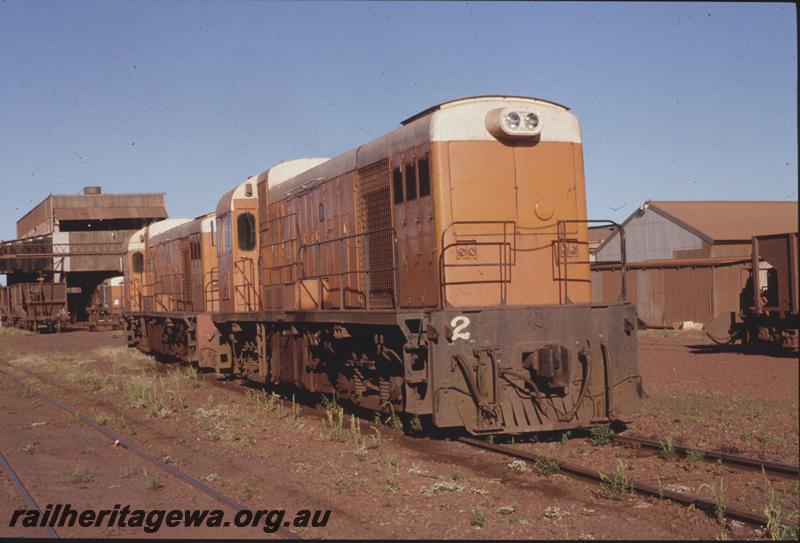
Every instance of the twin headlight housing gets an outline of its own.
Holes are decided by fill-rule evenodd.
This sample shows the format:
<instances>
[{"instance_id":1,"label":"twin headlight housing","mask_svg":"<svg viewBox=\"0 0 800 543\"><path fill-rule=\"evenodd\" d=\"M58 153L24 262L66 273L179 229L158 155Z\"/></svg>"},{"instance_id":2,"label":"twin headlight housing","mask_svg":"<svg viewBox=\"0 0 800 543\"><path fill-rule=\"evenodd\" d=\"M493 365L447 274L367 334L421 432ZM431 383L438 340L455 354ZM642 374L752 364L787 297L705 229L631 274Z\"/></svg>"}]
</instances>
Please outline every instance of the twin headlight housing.
<instances>
[{"instance_id":1,"label":"twin headlight housing","mask_svg":"<svg viewBox=\"0 0 800 543\"><path fill-rule=\"evenodd\" d=\"M532 138L540 135L542 124L541 119L538 113L532 109L515 107L508 107L491 110L486 118L486 125L489 132L495 137L500 139L505 138Z\"/></svg>"}]
</instances>

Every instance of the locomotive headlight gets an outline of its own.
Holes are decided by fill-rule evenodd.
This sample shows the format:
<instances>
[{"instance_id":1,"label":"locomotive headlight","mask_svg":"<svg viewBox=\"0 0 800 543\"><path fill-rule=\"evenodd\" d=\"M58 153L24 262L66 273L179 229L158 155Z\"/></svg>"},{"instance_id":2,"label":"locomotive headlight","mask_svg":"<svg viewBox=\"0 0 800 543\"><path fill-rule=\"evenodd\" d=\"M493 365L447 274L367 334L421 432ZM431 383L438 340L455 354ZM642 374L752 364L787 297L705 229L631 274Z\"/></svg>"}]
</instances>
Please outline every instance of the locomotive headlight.
<instances>
[{"instance_id":1,"label":"locomotive headlight","mask_svg":"<svg viewBox=\"0 0 800 543\"><path fill-rule=\"evenodd\" d=\"M504 115L504 121L505 125L512 129L516 129L520 126L521 120L520 115L516 112L511 112Z\"/></svg>"},{"instance_id":2,"label":"locomotive headlight","mask_svg":"<svg viewBox=\"0 0 800 543\"><path fill-rule=\"evenodd\" d=\"M488 131L495 137L499 139L520 138L533 138L540 134L542 127L542 122L538 112L532 110L533 108L523 106L521 107L508 107L491 110L487 115L485 119L485 124Z\"/></svg>"}]
</instances>

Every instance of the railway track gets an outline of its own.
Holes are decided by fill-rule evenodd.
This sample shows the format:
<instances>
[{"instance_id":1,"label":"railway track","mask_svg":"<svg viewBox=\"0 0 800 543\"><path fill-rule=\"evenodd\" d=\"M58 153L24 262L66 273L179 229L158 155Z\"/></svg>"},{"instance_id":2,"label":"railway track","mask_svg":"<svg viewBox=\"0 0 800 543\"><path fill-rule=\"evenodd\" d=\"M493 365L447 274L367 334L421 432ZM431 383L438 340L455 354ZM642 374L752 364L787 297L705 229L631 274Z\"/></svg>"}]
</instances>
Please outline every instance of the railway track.
<instances>
[{"instance_id":1,"label":"railway track","mask_svg":"<svg viewBox=\"0 0 800 543\"><path fill-rule=\"evenodd\" d=\"M239 510L242 506L218 493L213 489L143 451L134 445L122 439L110 430L79 414L75 409L61 401L41 392L34 393L76 416L111 439L120 440L120 444L162 469L194 486L230 507ZM728 465L750 470L762 470L771 475L797 478L799 467L761 459L756 459L734 454L699 449L674 443L673 447L676 453L685 455L690 451L702 452L704 460L721 460ZM638 494L671 501L686 506L691 506L714 515L718 506L714 501L700 496L667 488L642 481L630 480L630 490ZM457 440L462 443L533 463L538 459L547 457L504 445L490 443L469 437L462 437ZM728 506L725 510L724 517L760 527L766 526L768 522L766 515L740 508ZM593 468L565 462L559 464L559 471L569 476L597 483L602 481L603 475ZM617 445L651 450L656 454L662 447L661 441L632 436L614 435L611 440ZM220 381L215 374L201 374L201 378L209 384L244 395L248 388L232 386L226 381ZM28 386L25 382L0 368L0 372L8 376L22 386ZM294 532L285 532L277 532L284 537L299 538ZM168 373L169 368L163 370Z\"/></svg>"},{"instance_id":2,"label":"railway track","mask_svg":"<svg viewBox=\"0 0 800 543\"><path fill-rule=\"evenodd\" d=\"M36 502L2 452L0 450L0 466L8 475L20 496L25 502L29 510L33 510L38 511L41 515L41 509ZM51 526L44 526L43 530L47 533L47 537L53 539L59 538L57 533Z\"/></svg>"},{"instance_id":3,"label":"railway track","mask_svg":"<svg viewBox=\"0 0 800 543\"><path fill-rule=\"evenodd\" d=\"M225 495L172 465L168 464L122 436L81 413L75 408L69 404L44 392L33 389L29 383L0 367L0 374L4 375L33 394L68 413L107 437L116 445L124 448L172 476L185 482L229 508L239 512L247 508ZM18 491L31 509L40 510L4 456L0 452L0 463L7 472L14 483ZM297 533L284 527L280 527L276 533L280 537L288 539L303 539ZM50 529L47 534L51 537L57 537L55 532Z\"/></svg>"},{"instance_id":4,"label":"railway track","mask_svg":"<svg viewBox=\"0 0 800 543\"><path fill-rule=\"evenodd\" d=\"M690 447L677 443L673 443L672 447L676 453L686 456L691 451L702 453L704 461L722 461L726 464L749 470L761 471L776 476L795 479L800 477L800 466L780 463L768 460L752 458L740 455ZM633 436L614 435L611 439L615 444L647 449L655 451L661 451L663 447L662 441Z\"/></svg>"},{"instance_id":5,"label":"railway track","mask_svg":"<svg viewBox=\"0 0 800 543\"><path fill-rule=\"evenodd\" d=\"M698 495L677 491L637 480L629 480L630 491L645 496L671 501L688 507L692 506L713 515L719 513L717 505L714 501ZM552 462L552 458L517 449L507 445L495 444L482 440L469 437L460 437L458 441L470 446L487 450L506 456L534 463L538 461L548 461ZM563 462L558 464L559 472L578 479L599 483L610 477L592 468L572 463ZM759 527L766 527L769 519L763 514L732 506L727 506L724 511L724 516L729 519L735 520ZM763 466L763 461L747 458L752 466L757 463Z\"/></svg>"},{"instance_id":6,"label":"railway track","mask_svg":"<svg viewBox=\"0 0 800 543\"><path fill-rule=\"evenodd\" d=\"M675 453L685 456L690 452L702 453L702 460L710 462L721 460L729 467L735 467L755 471L764 470L767 474L785 478L795 479L800 477L800 466L776 462L764 459L751 458L741 455L687 446L679 443L672 443ZM641 449L651 450L655 453L660 452L663 446L662 441L635 436L626 436L614 434L611 438L613 443L623 446L633 447ZM218 380L216 374L210 373L201 374L201 378L209 385L244 396L249 389L245 387L230 386L231 381ZM255 386L256 391L262 389ZM316 413L322 418L322 413ZM285 397L282 401L288 401Z\"/></svg>"},{"instance_id":7,"label":"railway track","mask_svg":"<svg viewBox=\"0 0 800 543\"><path fill-rule=\"evenodd\" d=\"M696 448L676 443L672 443L675 453L685 456L691 451L703 454L703 460L711 462L721 460L729 467L735 467L750 471L764 471L767 475L795 479L800 478L800 466L787 464L735 454ZM714 501L698 495L678 491L642 481L630 480L630 490L641 495L672 501L687 507L693 506L712 515L716 515L717 505ZM519 450L512 447L499 444L492 444L482 440L470 437L461 437L456 440L462 443L533 463L540 458L549 459L549 457ZM767 527L768 519L764 514L726 505L724 517L757 527ZM649 450L657 455L662 449L662 441L633 436L614 435L611 439L616 445ZM586 481L600 483L607 474L603 474L595 469L571 463L559 463L559 471L567 475ZM229 382L218 380L214 374L204 374L206 382L215 386L244 395L245 391L240 387L230 387Z\"/></svg>"}]
</instances>

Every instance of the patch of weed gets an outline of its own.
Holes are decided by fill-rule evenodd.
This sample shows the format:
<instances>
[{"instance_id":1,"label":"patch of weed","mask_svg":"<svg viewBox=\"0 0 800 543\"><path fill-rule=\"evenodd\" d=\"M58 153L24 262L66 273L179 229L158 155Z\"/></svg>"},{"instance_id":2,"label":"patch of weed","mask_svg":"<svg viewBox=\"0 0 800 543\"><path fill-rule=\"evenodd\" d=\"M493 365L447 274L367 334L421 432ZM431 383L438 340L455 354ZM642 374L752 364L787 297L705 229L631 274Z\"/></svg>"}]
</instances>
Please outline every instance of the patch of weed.
<instances>
[{"instance_id":1,"label":"patch of weed","mask_svg":"<svg viewBox=\"0 0 800 543\"><path fill-rule=\"evenodd\" d=\"M85 467L81 466L74 468L68 473L66 481L71 484L90 483L95 482L95 478L93 474Z\"/></svg>"},{"instance_id":2,"label":"patch of weed","mask_svg":"<svg viewBox=\"0 0 800 543\"><path fill-rule=\"evenodd\" d=\"M544 457L537 457L535 464L538 471L543 475L548 476L552 475L556 473L560 470L560 464L558 460L550 458Z\"/></svg>"},{"instance_id":3,"label":"patch of weed","mask_svg":"<svg viewBox=\"0 0 800 543\"><path fill-rule=\"evenodd\" d=\"M659 453L661 457L667 460L671 460L675 455L676 450L673 438L671 436L667 436L664 440L660 442L661 446Z\"/></svg>"},{"instance_id":4,"label":"patch of weed","mask_svg":"<svg viewBox=\"0 0 800 543\"><path fill-rule=\"evenodd\" d=\"M601 424L592 428L590 432L590 439L592 444L596 446L605 445L611 443L613 432L609 424Z\"/></svg>"},{"instance_id":5,"label":"patch of weed","mask_svg":"<svg viewBox=\"0 0 800 543\"><path fill-rule=\"evenodd\" d=\"M687 468L690 470L694 469L698 464L704 460L705 456L704 452L696 450L688 450L686 454L686 458Z\"/></svg>"},{"instance_id":6,"label":"patch of weed","mask_svg":"<svg viewBox=\"0 0 800 543\"><path fill-rule=\"evenodd\" d=\"M631 489L631 483L625 465L618 459L618 464L614 474L610 477L604 474L600 474L601 479L599 491L599 496L609 499L622 500Z\"/></svg>"},{"instance_id":7,"label":"patch of weed","mask_svg":"<svg viewBox=\"0 0 800 543\"><path fill-rule=\"evenodd\" d=\"M148 488L152 490L156 490L163 487L163 483L161 481L160 475L156 473L149 473L146 471L144 471L144 477Z\"/></svg>"},{"instance_id":8,"label":"patch of weed","mask_svg":"<svg viewBox=\"0 0 800 543\"><path fill-rule=\"evenodd\" d=\"M715 504L714 513L717 520L720 524L723 524L726 510L726 501L724 489L724 479L720 478L718 485L710 484L705 484L700 485L699 489L707 488L713 497Z\"/></svg>"},{"instance_id":9,"label":"patch of weed","mask_svg":"<svg viewBox=\"0 0 800 543\"><path fill-rule=\"evenodd\" d=\"M474 526L479 528L483 528L487 523L487 519L485 514L480 510L473 510L470 522L471 526Z\"/></svg>"}]
</instances>

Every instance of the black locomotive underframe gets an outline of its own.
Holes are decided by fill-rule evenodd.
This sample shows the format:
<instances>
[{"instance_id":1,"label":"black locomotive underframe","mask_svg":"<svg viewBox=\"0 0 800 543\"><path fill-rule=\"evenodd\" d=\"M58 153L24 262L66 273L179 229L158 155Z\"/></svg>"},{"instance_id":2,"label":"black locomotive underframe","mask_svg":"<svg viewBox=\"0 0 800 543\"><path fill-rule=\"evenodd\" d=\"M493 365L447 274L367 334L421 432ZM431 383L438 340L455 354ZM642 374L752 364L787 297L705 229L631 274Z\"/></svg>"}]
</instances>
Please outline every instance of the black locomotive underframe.
<instances>
[{"instance_id":1,"label":"black locomotive underframe","mask_svg":"<svg viewBox=\"0 0 800 543\"><path fill-rule=\"evenodd\" d=\"M219 335L219 346L214 364L217 371L236 373L260 382L292 384L314 392L336 393L338 397L369 409L384 411L390 408L410 415L427 416L436 427L464 427L473 434L510 433L567 429L624 419L627 414L637 412L643 392L636 357L635 309L628 303L603 305L575 304L543 306L387 311L328 311L215 314L211 316Z\"/></svg>"},{"instance_id":2,"label":"black locomotive underframe","mask_svg":"<svg viewBox=\"0 0 800 543\"><path fill-rule=\"evenodd\" d=\"M427 417L437 427L463 427L473 434L530 432L568 429L617 420L637 411L643 392L636 357L635 309L628 303L604 305L575 304L542 306L389 311L330 311L217 314L177 313L126 313L129 344L143 350L175 356L194 363L263 383L292 385L314 392L329 393L364 408ZM208 356L202 355L197 336L203 334ZM205 317L211 325L197 325Z\"/></svg>"}]
</instances>

